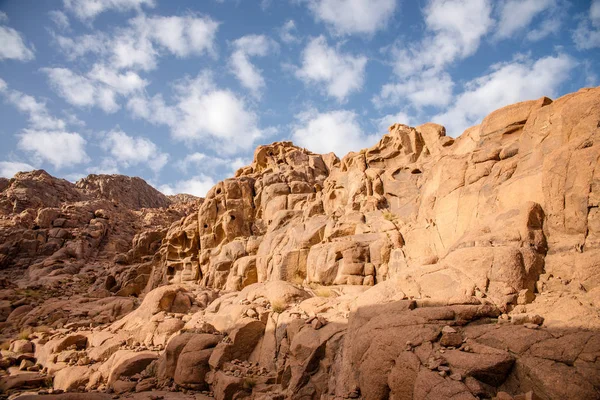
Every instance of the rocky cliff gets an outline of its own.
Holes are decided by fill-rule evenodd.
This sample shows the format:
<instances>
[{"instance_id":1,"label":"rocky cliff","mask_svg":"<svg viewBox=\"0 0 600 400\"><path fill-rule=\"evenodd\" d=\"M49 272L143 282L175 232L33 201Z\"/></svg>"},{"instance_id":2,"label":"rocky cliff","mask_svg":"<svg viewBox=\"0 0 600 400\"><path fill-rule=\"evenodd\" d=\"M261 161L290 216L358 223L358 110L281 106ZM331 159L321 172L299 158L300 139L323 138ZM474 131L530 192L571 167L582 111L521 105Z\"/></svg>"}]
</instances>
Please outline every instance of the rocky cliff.
<instances>
[{"instance_id":1,"label":"rocky cliff","mask_svg":"<svg viewBox=\"0 0 600 400\"><path fill-rule=\"evenodd\" d=\"M600 153L600 88L584 89L553 101L547 98L519 103L497 110L455 139L446 136L444 127L431 123L413 127L395 123L375 146L343 157L315 154L284 141L257 148L252 163L210 190L205 199L164 196L138 178L92 175L74 185L39 171L18 174L10 181L0 181L1 324L7 347L2 353L2 389L8 393L52 381L52 391L142 392L163 390L167 396L204 396L217 398L296 399L468 399L485 398L600 399L600 171L596 170Z\"/></svg>"}]
</instances>

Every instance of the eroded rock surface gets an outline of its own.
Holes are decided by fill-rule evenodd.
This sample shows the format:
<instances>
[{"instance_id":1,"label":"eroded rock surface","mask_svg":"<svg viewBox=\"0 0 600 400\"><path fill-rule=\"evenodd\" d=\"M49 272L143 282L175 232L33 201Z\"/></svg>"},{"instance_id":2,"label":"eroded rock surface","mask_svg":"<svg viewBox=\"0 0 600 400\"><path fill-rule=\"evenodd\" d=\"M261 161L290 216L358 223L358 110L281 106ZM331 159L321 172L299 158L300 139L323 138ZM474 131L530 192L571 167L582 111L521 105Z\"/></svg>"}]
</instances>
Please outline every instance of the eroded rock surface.
<instances>
[{"instance_id":1,"label":"eroded rock surface","mask_svg":"<svg viewBox=\"0 0 600 400\"><path fill-rule=\"evenodd\" d=\"M0 264L4 278L0 283L0 322L7 344L0 360L2 391L23 391L52 382L52 390L121 393L156 391L197 393L215 398L296 399L593 399L600 398L600 176L597 167L600 154L600 89L584 89L553 101L547 98L519 103L497 110L456 139L446 136L444 127L431 123L413 127L395 123L377 145L343 157L315 154L284 141L257 148L252 163L211 189L204 200L185 195L165 197L137 178L90 176L74 185L37 170L0 183Z\"/></svg>"}]
</instances>

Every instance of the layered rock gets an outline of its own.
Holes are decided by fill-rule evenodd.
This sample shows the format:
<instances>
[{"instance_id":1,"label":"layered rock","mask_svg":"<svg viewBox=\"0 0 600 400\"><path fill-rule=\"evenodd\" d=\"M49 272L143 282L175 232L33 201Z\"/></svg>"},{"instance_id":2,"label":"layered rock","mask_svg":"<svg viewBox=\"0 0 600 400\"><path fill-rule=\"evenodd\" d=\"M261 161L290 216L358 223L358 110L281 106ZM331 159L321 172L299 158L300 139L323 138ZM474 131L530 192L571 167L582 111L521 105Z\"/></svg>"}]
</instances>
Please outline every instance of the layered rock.
<instances>
[{"instance_id":1,"label":"layered rock","mask_svg":"<svg viewBox=\"0 0 600 400\"><path fill-rule=\"evenodd\" d=\"M162 262L155 272L155 282L201 282L205 285L217 288L241 289L245 285L257 282L260 273L263 281L275 269L282 279L292 279L294 275L306 276L306 267L298 266L294 272L282 265L288 260L274 259L268 255L270 244L275 241L281 246L287 245L280 236L288 231L283 227L297 221L302 222L303 210L321 188L329 170L326 160L335 158L335 156L324 157L296 147L290 142L282 142L257 148L253 163L237 172L237 177L223 181L210 190L195 217L190 216L171 228L161 250ZM314 243L304 243L302 249L293 243L283 257L293 258Z\"/></svg>"},{"instance_id":2,"label":"layered rock","mask_svg":"<svg viewBox=\"0 0 600 400\"><path fill-rule=\"evenodd\" d=\"M137 210L143 208L154 208L167 207L171 204L171 200L166 196L149 185L143 179L136 177L129 177L121 175L96 175L92 174L77 181L76 187L82 191L94 197L98 197L107 199L113 202L117 205L132 210Z\"/></svg>"},{"instance_id":3,"label":"layered rock","mask_svg":"<svg viewBox=\"0 0 600 400\"><path fill-rule=\"evenodd\" d=\"M155 268L155 285L161 282L198 282L210 287L238 290L251 283L278 280L331 285L372 285L390 279L396 280L398 289L415 298L485 298L505 310L518 303L518 297L532 298L540 277L559 276L566 281L576 280L589 292L596 287L593 269L596 247L594 225L596 204L594 172L599 154L594 139L597 134L598 89L586 89L553 102L547 98L515 104L496 111L456 140L446 137L444 127L430 123L413 128L395 123L376 146L339 158L316 155L285 142L257 148L253 163L211 189L195 220L192 216L172 227L163 246L161 264ZM588 272L582 274L565 265L581 264Z\"/></svg>"},{"instance_id":4,"label":"layered rock","mask_svg":"<svg viewBox=\"0 0 600 400\"><path fill-rule=\"evenodd\" d=\"M5 324L3 334L37 325L63 326L69 324L86 325L111 322L135 308L135 300L125 297L110 297L111 292L120 292L121 296L138 295L144 290L152 269L150 264L170 224L196 208L194 203L178 203L169 208L147 208L137 209L140 204L164 204L166 197L138 178L96 175L86 180L88 189L83 190L68 181L54 178L42 170L15 174L0 194L0 265L3 277L18 284L20 288L8 286L3 293L3 311L0 322ZM142 195L115 190L116 184L137 182L132 189L142 189ZM108 190L110 201L101 193L89 189L90 182Z\"/></svg>"},{"instance_id":5,"label":"layered rock","mask_svg":"<svg viewBox=\"0 0 600 400\"><path fill-rule=\"evenodd\" d=\"M4 184L0 186L2 190L2 197L0 201L0 208L3 214L18 214L29 208L58 207L63 203L68 202L74 202L86 199L86 197L75 188L73 184L65 180L54 178L41 169L35 171L17 173L13 179L6 180Z\"/></svg>"},{"instance_id":6,"label":"layered rock","mask_svg":"<svg viewBox=\"0 0 600 400\"><path fill-rule=\"evenodd\" d=\"M141 392L152 390L200 391L215 398L298 399L477 399L600 399L600 287L598 277L598 159L600 155L600 89L585 89L553 101L547 98L515 104L496 111L455 139L446 136L444 127L431 123L413 127L395 123L376 145L338 159L334 154L318 155L284 141L257 148L252 163L210 190L205 200L178 196L169 208L137 209L146 205L163 205L164 199L145 187L132 193L118 187L127 179L111 177L98 184L96 176L74 186L41 173L21 174L7 182L2 181L2 252L8 271L29 271L25 279L15 279L16 273L4 273L0 316L5 319L2 333L28 328L2 352L0 381L5 390L37 385L51 377L54 389L74 391ZM57 220L67 235L55 251L42 252L50 234ZM41 181L54 185L56 194L36 195ZM33 279L39 286L24 288Z\"/></svg>"}]
</instances>

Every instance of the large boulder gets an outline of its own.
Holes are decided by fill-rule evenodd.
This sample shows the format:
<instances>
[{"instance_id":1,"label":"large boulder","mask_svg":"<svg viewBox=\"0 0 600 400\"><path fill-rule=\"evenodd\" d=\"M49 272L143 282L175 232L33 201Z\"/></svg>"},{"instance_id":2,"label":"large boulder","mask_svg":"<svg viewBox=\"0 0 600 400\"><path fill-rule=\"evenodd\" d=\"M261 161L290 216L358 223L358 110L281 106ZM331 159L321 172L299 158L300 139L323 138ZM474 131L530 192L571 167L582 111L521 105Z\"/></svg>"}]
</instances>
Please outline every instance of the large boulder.
<instances>
[{"instance_id":1,"label":"large boulder","mask_svg":"<svg viewBox=\"0 0 600 400\"><path fill-rule=\"evenodd\" d=\"M177 365L173 376L174 382L181 386L187 387L206 388L205 376L210 370L209 360L215 348L220 341L222 337L212 334L198 334L191 338L182 349L177 360Z\"/></svg>"},{"instance_id":2,"label":"large boulder","mask_svg":"<svg viewBox=\"0 0 600 400\"><path fill-rule=\"evenodd\" d=\"M180 318L174 317L168 314L183 314L190 310L192 303L192 299L187 290L181 286L175 285L170 285L157 288L147 294L142 303L137 309L112 325L110 329L115 332L118 331L125 331L130 332L137 341L145 343L149 345L165 345L169 337L174 333L181 329L185 324Z\"/></svg>"},{"instance_id":3,"label":"large boulder","mask_svg":"<svg viewBox=\"0 0 600 400\"><path fill-rule=\"evenodd\" d=\"M152 362L158 359L157 352L145 351L119 350L112 355L106 362L101 365L94 377L90 378L94 384L99 380L104 381L110 386L123 378L129 378L144 371Z\"/></svg>"},{"instance_id":4,"label":"large boulder","mask_svg":"<svg viewBox=\"0 0 600 400\"><path fill-rule=\"evenodd\" d=\"M210 366L215 369L221 368L226 362L234 360L247 360L252 353L264 334L265 326L263 322L250 318L243 318L237 323L235 328L229 332L228 339L230 340L218 344L210 356L209 361Z\"/></svg>"},{"instance_id":5,"label":"large boulder","mask_svg":"<svg viewBox=\"0 0 600 400\"><path fill-rule=\"evenodd\" d=\"M54 389L66 391L77 391L81 388L85 388L89 382L90 376L93 371L89 366L71 366L62 369L55 374L53 384Z\"/></svg>"},{"instance_id":6,"label":"large boulder","mask_svg":"<svg viewBox=\"0 0 600 400\"><path fill-rule=\"evenodd\" d=\"M169 342L162 356L160 357L157 368L157 373L160 380L165 381L172 379L180 386L198 389L206 389L205 375L210 371L209 360L213 351L222 338L221 335L210 333L183 333L172 338Z\"/></svg>"}]
</instances>

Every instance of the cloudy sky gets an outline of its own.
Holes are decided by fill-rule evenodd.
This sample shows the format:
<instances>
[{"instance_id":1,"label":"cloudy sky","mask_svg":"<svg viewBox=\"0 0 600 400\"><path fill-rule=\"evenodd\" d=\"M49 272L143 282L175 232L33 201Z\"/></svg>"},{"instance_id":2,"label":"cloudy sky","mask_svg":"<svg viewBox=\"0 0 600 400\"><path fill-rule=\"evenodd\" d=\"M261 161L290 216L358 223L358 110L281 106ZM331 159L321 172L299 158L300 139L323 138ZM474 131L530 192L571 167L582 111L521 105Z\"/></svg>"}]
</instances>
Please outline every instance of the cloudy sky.
<instances>
[{"instance_id":1,"label":"cloudy sky","mask_svg":"<svg viewBox=\"0 0 600 400\"><path fill-rule=\"evenodd\" d=\"M374 144L393 121L415 126L430 120L445 125L449 135L456 136L498 107L544 95L554 97L600 83L600 0L105 0L0 0L0 176L11 177L16 171L42 168L54 175L74 181L90 173L117 173L140 176L166 193L184 192L202 195L215 183L250 162L255 146L288 139L317 153L334 152L339 156Z\"/></svg>"}]
</instances>

